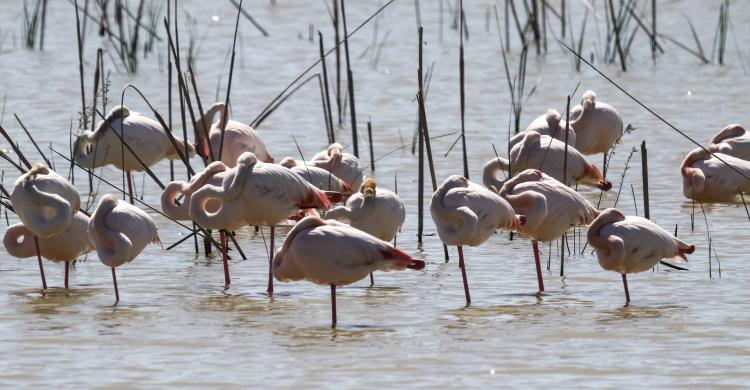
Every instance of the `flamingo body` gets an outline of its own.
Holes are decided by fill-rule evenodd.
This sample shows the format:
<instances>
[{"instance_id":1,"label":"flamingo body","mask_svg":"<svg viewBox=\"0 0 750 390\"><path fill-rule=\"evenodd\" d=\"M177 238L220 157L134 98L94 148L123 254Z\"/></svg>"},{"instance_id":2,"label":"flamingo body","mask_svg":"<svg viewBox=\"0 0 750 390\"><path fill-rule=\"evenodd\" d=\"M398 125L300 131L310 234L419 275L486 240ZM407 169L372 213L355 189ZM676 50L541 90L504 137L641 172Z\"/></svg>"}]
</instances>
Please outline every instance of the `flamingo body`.
<instances>
[{"instance_id":1,"label":"flamingo body","mask_svg":"<svg viewBox=\"0 0 750 390\"><path fill-rule=\"evenodd\" d=\"M580 104L571 108L570 117L571 126L575 130L576 138L575 146L577 150L586 155L601 153L607 153L612 146L620 139L623 133L623 122L621 117L617 110L609 104L596 100L596 94L589 90L584 93Z\"/></svg>"},{"instance_id":2,"label":"flamingo body","mask_svg":"<svg viewBox=\"0 0 750 390\"><path fill-rule=\"evenodd\" d=\"M318 167L308 162L299 163L290 157L286 157L281 161L280 165L288 168L302 177L307 181L319 189L325 191L330 191L339 192L346 196L352 195L353 191L348 184L329 171Z\"/></svg>"},{"instance_id":3,"label":"flamingo body","mask_svg":"<svg viewBox=\"0 0 750 390\"><path fill-rule=\"evenodd\" d=\"M590 203L574 190L551 177L537 170L530 169L522 172L505 182L499 193L511 204L516 213L526 216L526 223L517 231L521 234L534 240L545 242L549 242L558 238L574 226L585 225L593 221L597 214L597 210Z\"/></svg>"},{"instance_id":4,"label":"flamingo body","mask_svg":"<svg viewBox=\"0 0 750 390\"><path fill-rule=\"evenodd\" d=\"M541 135L533 130L524 133L523 139L510 150L510 161L500 157L495 158L485 165L485 178L494 176L497 170L511 168L510 177L527 169L539 169L543 172L562 182L570 184L579 183L596 187L606 191L611 188L611 183L605 180L600 170L571 145L567 145L567 154L565 143L545 135ZM565 164L566 154L567 156L567 168Z\"/></svg>"},{"instance_id":5,"label":"flamingo body","mask_svg":"<svg viewBox=\"0 0 750 390\"><path fill-rule=\"evenodd\" d=\"M149 167L164 159L180 159L179 155L160 123L152 119L134 112L123 106L116 106L108 114L95 131L85 131L76 140L74 148L74 159L77 164L86 168L95 168L111 164L119 169L127 171L141 171L145 170L144 166ZM188 158L194 154L194 148L180 139L175 138L176 144L184 154L187 147ZM143 165L138 160L122 143L119 134L125 142L137 155Z\"/></svg>"},{"instance_id":6,"label":"flamingo body","mask_svg":"<svg viewBox=\"0 0 750 390\"><path fill-rule=\"evenodd\" d=\"M694 253L694 247L677 238L656 224L647 219L636 216L625 216L618 209L610 208L603 211L590 225L587 235L588 241L596 251L601 267L606 270L613 271L623 274L643 272L650 269L663 259L675 258L680 259L686 259L686 254Z\"/></svg>"},{"instance_id":7,"label":"flamingo body","mask_svg":"<svg viewBox=\"0 0 750 390\"><path fill-rule=\"evenodd\" d=\"M326 195L296 173L278 165L258 162L256 156L247 152L241 155L235 167L226 171L221 186L207 184L193 193L190 202L190 215L195 222L207 229L224 229L233 230L248 225L273 226L290 216L300 209L309 208L327 209L331 204ZM220 201L221 206L217 211L211 212L206 209L206 204L212 200Z\"/></svg>"},{"instance_id":8,"label":"flamingo body","mask_svg":"<svg viewBox=\"0 0 750 390\"><path fill-rule=\"evenodd\" d=\"M524 223L524 217L517 217L512 207L506 200L494 193L472 182L461 176L453 175L446 179L433 195L430 207L432 218L437 228L439 237L446 245L467 246L478 246L488 239L497 229L510 230L518 230Z\"/></svg>"},{"instance_id":9,"label":"flamingo body","mask_svg":"<svg viewBox=\"0 0 750 390\"><path fill-rule=\"evenodd\" d=\"M383 271L402 270L407 268L420 269L424 267L424 262L415 259L386 242L360 230L336 221L325 221L315 216L308 216L303 219L289 232L280 250L275 256L273 262L273 274L276 279L283 282L301 280L305 280L318 284L341 286L353 283L366 277L373 271Z\"/></svg>"},{"instance_id":10,"label":"flamingo body","mask_svg":"<svg viewBox=\"0 0 750 390\"><path fill-rule=\"evenodd\" d=\"M738 124L730 124L725 127L716 134L712 139L708 148L711 151L715 153L721 153L739 158L745 160L750 160L750 134L748 134L744 127Z\"/></svg>"},{"instance_id":11,"label":"flamingo body","mask_svg":"<svg viewBox=\"0 0 750 390\"><path fill-rule=\"evenodd\" d=\"M60 233L53 236L38 239L40 253L42 257L54 262L67 261L72 261L93 249L88 239L87 230L89 218L78 211L72 218L67 227ZM11 256L22 258L32 257L37 255L32 231L22 224L18 223L7 228L3 242L6 249Z\"/></svg>"},{"instance_id":12,"label":"flamingo body","mask_svg":"<svg viewBox=\"0 0 750 390\"><path fill-rule=\"evenodd\" d=\"M113 268L134 260L149 243L160 243L156 227L151 217L142 210L130 204L117 199L114 195L108 194L103 197L88 224L88 237L94 245L101 262L107 266Z\"/></svg>"},{"instance_id":13,"label":"flamingo body","mask_svg":"<svg viewBox=\"0 0 750 390\"><path fill-rule=\"evenodd\" d=\"M342 180L353 190L359 189L364 180L364 171L357 157L351 154L343 152L343 148L338 142L330 145L327 149L316 154L309 163L312 165L329 171Z\"/></svg>"},{"instance_id":14,"label":"flamingo body","mask_svg":"<svg viewBox=\"0 0 750 390\"><path fill-rule=\"evenodd\" d=\"M25 227L38 237L42 238L55 236L63 232L73 220L80 207L80 197L74 186L64 178L53 171L43 164L37 163L26 173L18 178L10 195L10 199L15 211Z\"/></svg>"},{"instance_id":15,"label":"flamingo body","mask_svg":"<svg viewBox=\"0 0 750 390\"><path fill-rule=\"evenodd\" d=\"M534 131L542 135L547 135L565 143L566 133L565 135L566 124L565 120L562 119L559 112L553 109L549 109L545 115L542 115L534 119L527 127L525 131L517 134L511 138L510 143L511 148L523 139L525 132ZM567 141L569 145L576 145L576 134L572 127L568 127L568 139Z\"/></svg>"},{"instance_id":16,"label":"flamingo body","mask_svg":"<svg viewBox=\"0 0 750 390\"><path fill-rule=\"evenodd\" d=\"M234 120L228 120L225 126L223 144L221 152L221 161L230 168L235 166L240 155L245 152L251 152L261 161L269 163L274 162L261 136L250 126ZM221 116L226 105L222 102L217 102L212 105L203 117L196 122L196 138L198 142L197 149L205 159L213 155L218 160L222 138L221 123L223 119ZM207 142L204 124L210 125ZM219 120L214 123L213 119L216 113L220 113ZM209 144L211 149L209 153Z\"/></svg>"},{"instance_id":17,"label":"flamingo body","mask_svg":"<svg viewBox=\"0 0 750 390\"><path fill-rule=\"evenodd\" d=\"M363 190L349 197L345 206L340 206L329 210L326 214L326 219L348 220L351 226L370 234L384 241L392 241L405 219L405 212L404 205L398 195L386 189L376 188L374 179L368 179L363 186Z\"/></svg>"},{"instance_id":18,"label":"flamingo body","mask_svg":"<svg viewBox=\"0 0 750 390\"><path fill-rule=\"evenodd\" d=\"M683 193L686 198L702 201L729 202L735 201L741 191L746 193L750 191L750 166L750 162L742 159L721 153L714 153L715 157L701 148L696 148L687 155L681 164L681 171L683 178ZM741 172L744 176L739 173L737 171Z\"/></svg>"}]
</instances>

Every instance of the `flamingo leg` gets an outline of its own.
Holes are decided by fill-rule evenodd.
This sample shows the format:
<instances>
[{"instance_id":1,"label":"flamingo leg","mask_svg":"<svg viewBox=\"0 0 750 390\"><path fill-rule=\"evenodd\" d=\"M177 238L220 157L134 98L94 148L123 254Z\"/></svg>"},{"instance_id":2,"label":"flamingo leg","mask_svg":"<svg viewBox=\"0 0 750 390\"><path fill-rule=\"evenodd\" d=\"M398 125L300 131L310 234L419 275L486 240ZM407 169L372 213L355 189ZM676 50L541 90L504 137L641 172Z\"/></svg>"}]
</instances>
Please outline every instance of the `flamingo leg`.
<instances>
[{"instance_id":1,"label":"flamingo leg","mask_svg":"<svg viewBox=\"0 0 750 390\"><path fill-rule=\"evenodd\" d=\"M68 284L69 278L69 270L70 264L67 260L65 263L65 273L64 286L67 290L69 287L69 282Z\"/></svg>"},{"instance_id":2,"label":"flamingo leg","mask_svg":"<svg viewBox=\"0 0 750 390\"><path fill-rule=\"evenodd\" d=\"M126 172L128 188L129 200L131 204L134 204L133 190L132 185L132 176L130 171Z\"/></svg>"},{"instance_id":3,"label":"flamingo leg","mask_svg":"<svg viewBox=\"0 0 750 390\"><path fill-rule=\"evenodd\" d=\"M538 245L538 240L532 240L532 247L534 254L536 269L538 282L539 292L544 292L544 286L543 282L541 266Z\"/></svg>"},{"instance_id":4,"label":"flamingo leg","mask_svg":"<svg viewBox=\"0 0 750 390\"><path fill-rule=\"evenodd\" d=\"M331 294L332 314L332 321L331 328L335 330L337 322L336 301L336 287L335 283L330 285L331 290Z\"/></svg>"},{"instance_id":5,"label":"flamingo leg","mask_svg":"<svg viewBox=\"0 0 750 390\"><path fill-rule=\"evenodd\" d=\"M268 285L267 290L267 294L272 295L273 293L273 283L272 268L272 264L274 253L274 243L275 227L271 225L270 230L270 241L269 262Z\"/></svg>"},{"instance_id":6,"label":"flamingo leg","mask_svg":"<svg viewBox=\"0 0 750 390\"><path fill-rule=\"evenodd\" d=\"M47 290L47 285L41 256L39 246L38 238L35 235L34 238L36 249L36 254L37 254L40 273L43 289Z\"/></svg>"},{"instance_id":7,"label":"flamingo leg","mask_svg":"<svg viewBox=\"0 0 750 390\"><path fill-rule=\"evenodd\" d=\"M119 293L116 276L115 267L111 267L112 276L114 289L115 293L115 297L116 299L114 304L117 305L118 302L119 304Z\"/></svg>"},{"instance_id":8,"label":"flamingo leg","mask_svg":"<svg viewBox=\"0 0 750 390\"><path fill-rule=\"evenodd\" d=\"M370 287L373 287L374 285L374 277L372 271L369 276L370 278Z\"/></svg>"},{"instance_id":9,"label":"flamingo leg","mask_svg":"<svg viewBox=\"0 0 750 390\"><path fill-rule=\"evenodd\" d=\"M459 257L459 268L461 269L463 281L465 295L467 307L471 303L471 299L470 294L467 277L464 259L463 254L462 246L457 246Z\"/></svg>"},{"instance_id":10,"label":"flamingo leg","mask_svg":"<svg viewBox=\"0 0 750 390\"><path fill-rule=\"evenodd\" d=\"M603 160L602 171L603 179L606 179L607 167L607 154L605 151L603 154Z\"/></svg>"},{"instance_id":11,"label":"flamingo leg","mask_svg":"<svg viewBox=\"0 0 750 390\"><path fill-rule=\"evenodd\" d=\"M222 258L224 273L225 283L225 287L228 287L230 284L230 278L228 264L227 246L227 242L225 234L226 234L224 229L220 229L220 241L222 253Z\"/></svg>"},{"instance_id":12,"label":"flamingo leg","mask_svg":"<svg viewBox=\"0 0 750 390\"><path fill-rule=\"evenodd\" d=\"M628 305L630 301L630 297L629 292L626 275L625 273L622 274L622 279L625 293L626 301L626 305Z\"/></svg>"}]
</instances>

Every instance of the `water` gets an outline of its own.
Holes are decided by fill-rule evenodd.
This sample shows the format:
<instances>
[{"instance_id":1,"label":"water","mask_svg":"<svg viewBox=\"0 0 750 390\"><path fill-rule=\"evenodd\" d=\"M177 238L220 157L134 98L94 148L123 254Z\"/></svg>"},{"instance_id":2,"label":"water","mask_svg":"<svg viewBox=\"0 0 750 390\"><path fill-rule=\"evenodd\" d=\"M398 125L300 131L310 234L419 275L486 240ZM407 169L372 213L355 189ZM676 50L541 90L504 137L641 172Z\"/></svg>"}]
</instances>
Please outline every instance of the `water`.
<instances>
[{"instance_id":1,"label":"water","mask_svg":"<svg viewBox=\"0 0 750 390\"><path fill-rule=\"evenodd\" d=\"M264 295L267 267L263 236L245 228L237 236L249 260L231 260L232 287L224 292L220 257L195 255L191 240L169 252L151 245L132 263L117 269L122 301L114 308L110 272L92 254L71 271L71 290L62 290L63 265L44 263L51 290L41 295L36 260L2 257L0 292L0 386L14 388L20 385L80 387L153 387L344 386L512 386L619 387L648 384L663 387L741 386L746 383L750 319L747 290L750 268L745 261L748 219L741 204L704 206L712 240L721 262L721 279L715 260L709 277L707 226L697 204L694 232L689 221L693 206L682 197L679 162L693 146L586 67L576 74L569 58L550 35L547 56L529 55L526 91L536 90L524 105L523 125L552 106L564 112L565 97L580 83L574 103L585 89L595 89L600 99L616 106L626 122L638 128L618 148L608 174L615 188L602 198L602 207L613 206L630 149L645 139L649 148L651 218L697 247L684 273L663 268L630 277L632 304L626 308L619 275L601 270L590 250L565 259L566 276L560 277L557 244L552 245L551 269L544 274L547 291L538 298L530 242L499 233L479 248L465 249L473 303L466 309L455 249L451 248L451 262L444 263L441 246L428 216L424 246L416 245L416 158L405 149L378 160L376 174L382 186L393 187L396 172L399 192L406 203L408 218L398 239L400 248L429 262L424 272L377 273L375 289L365 281L338 290L339 329L330 330L329 288L305 283L277 284L273 299ZM613 64L596 64L646 104L703 144L726 123L745 121L746 79L735 47L746 48L750 40L747 24L738 23L750 5L732 2L733 35L730 31L725 66L703 65L689 53L663 41L666 51L653 66L642 31L635 39L627 74ZM16 112L42 145L66 151L71 120L76 128L80 99L73 7L66 2L50 2L45 52L20 49L20 3L2 0L2 32L6 37L0 49L0 91L5 97L4 127L19 141L25 138L11 113ZM377 43L388 33L376 68L371 67L373 24L350 41L363 160L368 161L364 130L367 119L372 118L376 156L410 143L416 117L417 40L413 2L398 0L377 19ZM324 33L331 48L332 32L323 2L245 2L271 36L265 39L242 18L231 98L236 119L248 122L291 80L318 57L317 43L307 41L309 23ZM487 2L465 2L470 37L466 44L466 124L471 179L479 180L483 163L493 156L492 142L503 155L510 103L493 16L488 33L484 29ZM426 110L432 135L453 134L432 141L439 180L462 171L458 147L443 158L459 131L458 36L447 15L443 42L438 41L438 4L422 2L426 67L435 62ZM183 1L180 6L198 19L194 32L199 41L196 68L203 106L224 95L235 12L230 3ZM313 82L302 89L258 128L275 158L298 155L290 135L299 140L305 158L326 146L317 86ZM659 3L659 29L689 46L695 45L683 14L692 19L709 55L719 6L713 2ZM104 55L114 102L128 82L138 86L162 113L167 113L165 45L157 42L155 54L140 63L135 77L116 70L111 57ZM643 212L639 154L634 155L624 180L618 206L627 213ZM95 48L102 44L90 22L84 49L87 99L91 95ZM352 1L347 7L350 31L377 8L372 2ZM185 236L187 231L152 212L166 246ZM605 35L603 19L597 29L590 16L584 50L587 56ZM145 182L145 203L158 205L159 190L148 177L136 176L139 191ZM147 107L129 91L124 104L145 112ZM509 61L515 70L520 49L515 34ZM336 135L346 145L352 143L347 121ZM583 8L575 3L573 14L575 34L579 31ZM16 179L12 167L3 163L6 187ZM85 198L87 184L79 170L75 182ZM164 182L169 176L167 163L154 168ZM119 172L106 167L104 175L119 184ZM181 27L181 46L186 49L189 29ZM543 264L550 258L549 246L541 245ZM22 150L37 159L32 147L22 141ZM178 109L174 110L175 131L181 133ZM581 190L596 203L600 193ZM114 192L104 183L99 193ZM54 156L60 172L65 162ZM550 29L560 33L555 19ZM602 156L590 156L599 165Z\"/></svg>"}]
</instances>

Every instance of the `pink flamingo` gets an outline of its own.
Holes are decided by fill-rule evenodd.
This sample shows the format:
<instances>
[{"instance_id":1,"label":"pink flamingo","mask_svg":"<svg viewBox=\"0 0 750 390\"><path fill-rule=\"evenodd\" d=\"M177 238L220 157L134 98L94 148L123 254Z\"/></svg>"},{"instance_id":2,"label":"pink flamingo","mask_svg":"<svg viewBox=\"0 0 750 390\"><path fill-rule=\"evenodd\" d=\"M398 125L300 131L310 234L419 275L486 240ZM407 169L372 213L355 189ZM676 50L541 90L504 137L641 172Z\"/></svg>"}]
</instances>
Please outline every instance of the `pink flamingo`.
<instances>
[{"instance_id":1,"label":"pink flamingo","mask_svg":"<svg viewBox=\"0 0 750 390\"><path fill-rule=\"evenodd\" d=\"M588 241L597 253L599 264L603 269L620 273L622 277L626 300L626 304L630 302L626 274L642 272L652 268L663 259L670 258L680 261L687 261L686 254L693 254L695 247L680 240L656 224L647 219L635 216L625 216L618 209L610 208L603 211L590 225L587 235Z\"/></svg>"},{"instance_id":2,"label":"pink flamingo","mask_svg":"<svg viewBox=\"0 0 750 390\"><path fill-rule=\"evenodd\" d=\"M288 169L278 165L259 162L254 154L245 151L239 158L235 167L226 171L221 187L208 183L193 193L190 201L189 212L194 221L204 228L234 230L247 225L269 226L271 230L270 244L268 293L273 294L273 283L271 275L271 264L273 256L274 236L275 225L284 220L301 209L326 209L332 205L329 196L335 198L339 194L320 191L301 177ZM220 203L219 207L214 213L207 209L207 204L212 201Z\"/></svg>"},{"instance_id":3,"label":"pink flamingo","mask_svg":"<svg viewBox=\"0 0 750 390\"><path fill-rule=\"evenodd\" d=\"M301 176L316 187L324 191L329 191L340 192L345 198L353 194L353 190L349 185L329 171L315 166L310 162L299 162L290 157L285 157L280 163L280 165L290 169Z\"/></svg>"},{"instance_id":4,"label":"pink flamingo","mask_svg":"<svg viewBox=\"0 0 750 390\"><path fill-rule=\"evenodd\" d=\"M100 260L103 264L111 268L114 289L116 299L115 304L119 303L119 292L116 279L115 268L135 259L149 243L161 244L156 227L151 217L142 210L128 203L118 200L113 194L107 194L101 199L97 208L91 218L88 225L88 237L94 245Z\"/></svg>"},{"instance_id":5,"label":"pink flamingo","mask_svg":"<svg viewBox=\"0 0 750 390\"><path fill-rule=\"evenodd\" d=\"M739 158L745 160L750 160L750 134L747 133L744 127L738 124L731 124L726 126L715 135L711 140L708 149L715 153L721 153Z\"/></svg>"},{"instance_id":6,"label":"pink flamingo","mask_svg":"<svg viewBox=\"0 0 750 390\"><path fill-rule=\"evenodd\" d=\"M333 208L325 214L326 219L332 219L348 221L352 227L363 231L387 242L392 242L405 220L405 211L403 201L393 192L382 188L378 189L375 178L368 178L362 186L361 191L351 196L347 200L346 205ZM371 285L374 285L374 277L370 274Z\"/></svg>"},{"instance_id":7,"label":"pink flamingo","mask_svg":"<svg viewBox=\"0 0 750 390\"><path fill-rule=\"evenodd\" d=\"M375 270L385 271L411 269L420 270L426 265L423 261L415 259L384 241L362 231L333 220L325 221L315 216L307 216L294 226L286 237L281 248L274 258L272 265L273 277L282 282L306 280L316 284L330 285L332 308L332 328L336 327L337 320L336 309L336 286L348 285L362 279Z\"/></svg>"},{"instance_id":8,"label":"pink flamingo","mask_svg":"<svg viewBox=\"0 0 750 390\"><path fill-rule=\"evenodd\" d=\"M343 152L343 148L338 142L330 145L327 149L316 154L309 163L312 165L329 171L342 180L347 183L350 188L355 189L359 189L364 180L364 171L357 157L351 154Z\"/></svg>"},{"instance_id":9,"label":"pink flamingo","mask_svg":"<svg viewBox=\"0 0 750 390\"><path fill-rule=\"evenodd\" d=\"M65 263L65 275L64 284L65 288L69 288L69 268L70 262L94 249L90 243L86 232L89 219L84 213L77 212L68 225L61 233L48 237L36 238L31 230L21 223L10 226L6 231L3 242L6 249L11 256L22 258L32 257L38 254L48 260L55 262L61 261Z\"/></svg>"},{"instance_id":10,"label":"pink flamingo","mask_svg":"<svg viewBox=\"0 0 750 390\"><path fill-rule=\"evenodd\" d=\"M223 146L221 152L221 161L230 168L234 166L240 155L245 152L252 152L261 161L273 164L274 160L270 155L262 138L252 127L234 120L227 120L224 131ZM225 102L216 102L206 112L204 116L196 121L195 128L197 144L196 148L203 159L208 161L212 155L215 160L219 160L220 144L222 140L221 123L224 119ZM214 123L213 119L218 112L219 120ZM210 129L207 133L205 125L209 125Z\"/></svg>"},{"instance_id":11,"label":"pink flamingo","mask_svg":"<svg viewBox=\"0 0 750 390\"><path fill-rule=\"evenodd\" d=\"M735 201L740 192L750 193L750 180L746 179L750 176L750 162L736 157L721 153L714 153L715 157L702 148L696 148L687 155L681 164L681 171L683 178L683 193L686 198L700 201L723 202L730 202ZM737 172L741 172L744 176Z\"/></svg>"},{"instance_id":12,"label":"pink flamingo","mask_svg":"<svg viewBox=\"0 0 750 390\"><path fill-rule=\"evenodd\" d=\"M588 89L582 96L581 103L571 108L570 117L570 124L576 134L576 141L575 146L577 150L586 155L600 153L604 155L602 170L606 172L607 166L607 154L609 150L623 136L623 121L617 110L607 103L596 100L596 94Z\"/></svg>"},{"instance_id":13,"label":"pink flamingo","mask_svg":"<svg viewBox=\"0 0 750 390\"><path fill-rule=\"evenodd\" d=\"M531 239L537 273L539 292L544 291L538 245L538 241L551 242L566 233L570 227L585 225L594 220L598 213L594 206L574 190L538 170L528 169L505 182L498 194L505 198L516 212L526 217L526 223L517 231L522 235Z\"/></svg>"},{"instance_id":14,"label":"pink flamingo","mask_svg":"<svg viewBox=\"0 0 750 390\"><path fill-rule=\"evenodd\" d=\"M566 134L565 136L566 122L561 117L560 113L554 109L548 109L547 113L536 118L528 125L525 131L517 134L511 138L510 143L511 148L523 139L525 132L531 131L535 131L540 134L549 136L559 140L560 141L565 142ZM575 146L576 144L576 134L572 127L569 127L568 132L568 144Z\"/></svg>"},{"instance_id":15,"label":"pink flamingo","mask_svg":"<svg viewBox=\"0 0 750 390\"><path fill-rule=\"evenodd\" d=\"M161 204L163 212L169 217L176 220L191 220L189 209L190 200L193 193L208 183L216 186L220 186L225 176L225 172L228 168L223 162L217 161L206 166L204 170L198 173L191 178L190 182L178 181L174 181L167 184L161 195ZM220 205L218 202L209 202L206 209L211 212L215 212ZM177 201L179 196L183 196L182 202L179 205Z\"/></svg>"},{"instance_id":16,"label":"pink flamingo","mask_svg":"<svg viewBox=\"0 0 750 390\"><path fill-rule=\"evenodd\" d=\"M131 171L143 171L145 166L149 167L164 159L180 159L179 154L162 127L157 121L130 110L124 106L115 106L98 125L96 131L85 131L76 139L74 149L74 161L79 165L86 168L94 168L111 164L121 170L126 171L131 204L133 202L132 179ZM194 155L194 148L179 138L175 138L176 143L184 154L187 150L188 157ZM137 154L137 158L122 143L121 138ZM142 160L143 165L137 160Z\"/></svg>"},{"instance_id":17,"label":"pink flamingo","mask_svg":"<svg viewBox=\"0 0 750 390\"><path fill-rule=\"evenodd\" d=\"M508 230L519 230L525 223L526 219L523 213L517 215L507 201L496 194L476 184L461 176L454 175L447 178L434 193L430 207L432 218L437 228L440 239L447 245L457 245L459 256L459 265L462 275L467 306L471 301L464 260L462 246L479 246L489 238L497 229Z\"/></svg>"},{"instance_id":18,"label":"pink flamingo","mask_svg":"<svg viewBox=\"0 0 750 390\"><path fill-rule=\"evenodd\" d=\"M535 131L531 130L524 133L523 139L512 148L510 154L510 160L498 157L488 162L484 167L485 175L494 176L499 169L507 170L510 166L510 177L527 169L538 169L560 181L568 184L579 183L599 188L605 191L611 189L611 183L605 180L598 168L590 162L578 151L572 145L568 144L567 149L567 172L565 172L566 147L565 143L545 135L541 135Z\"/></svg>"},{"instance_id":19,"label":"pink flamingo","mask_svg":"<svg viewBox=\"0 0 750 390\"><path fill-rule=\"evenodd\" d=\"M74 220L80 206L80 197L74 186L64 178L51 170L44 163L35 163L29 171L18 178L10 195L10 199L14 210L25 227L33 234L43 290L47 288L45 275L41 258L42 254L39 248L39 238L49 238L63 233Z\"/></svg>"}]
</instances>

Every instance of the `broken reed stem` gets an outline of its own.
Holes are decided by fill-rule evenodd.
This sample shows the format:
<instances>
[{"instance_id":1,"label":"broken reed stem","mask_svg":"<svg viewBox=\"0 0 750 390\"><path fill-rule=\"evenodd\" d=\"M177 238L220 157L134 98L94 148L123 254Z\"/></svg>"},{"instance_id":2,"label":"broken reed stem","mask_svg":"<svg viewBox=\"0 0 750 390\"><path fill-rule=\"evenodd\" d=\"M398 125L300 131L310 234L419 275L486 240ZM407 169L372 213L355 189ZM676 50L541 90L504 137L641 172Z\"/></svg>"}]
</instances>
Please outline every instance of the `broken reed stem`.
<instances>
[{"instance_id":1,"label":"broken reed stem","mask_svg":"<svg viewBox=\"0 0 750 390\"><path fill-rule=\"evenodd\" d=\"M348 41L348 37L349 37L347 28L345 6L345 0L341 0L341 12L343 25L345 54L347 71L348 93L351 123L353 153L355 157L359 157L357 128L355 104L353 77L351 69Z\"/></svg>"},{"instance_id":2,"label":"broken reed stem","mask_svg":"<svg viewBox=\"0 0 750 390\"><path fill-rule=\"evenodd\" d=\"M568 185L567 180L567 168L569 137L569 129L570 125L569 121L570 107L571 96L569 95L567 96L566 113L565 138L565 149L563 169L563 179L567 182L564 184Z\"/></svg>"},{"instance_id":3,"label":"broken reed stem","mask_svg":"<svg viewBox=\"0 0 750 390\"><path fill-rule=\"evenodd\" d=\"M334 47L336 58L336 96L338 119L339 126L341 126L343 122L343 113L341 97L341 60L339 42L340 42L339 27L339 21L338 0L333 0L333 21L332 19L335 35L335 47Z\"/></svg>"},{"instance_id":4,"label":"broken reed stem","mask_svg":"<svg viewBox=\"0 0 750 390\"><path fill-rule=\"evenodd\" d=\"M421 114L419 118L418 135L418 179L418 226L417 231L418 243L422 245L424 210L424 137L423 130L422 118ZM418 100L420 104L423 103L417 93Z\"/></svg>"},{"instance_id":5,"label":"broken reed stem","mask_svg":"<svg viewBox=\"0 0 750 390\"><path fill-rule=\"evenodd\" d=\"M371 120L367 122L368 136L369 147L370 157L370 167L373 172L375 171L374 150L373 142L372 137L372 125Z\"/></svg>"},{"instance_id":6,"label":"broken reed stem","mask_svg":"<svg viewBox=\"0 0 750 390\"><path fill-rule=\"evenodd\" d=\"M26 127L19 118L15 112L13 115L21 127L24 131L31 142L32 144L41 156L49 168L54 169L53 165L50 161L44 154L41 150L36 142Z\"/></svg>"},{"instance_id":7,"label":"broken reed stem","mask_svg":"<svg viewBox=\"0 0 750 390\"><path fill-rule=\"evenodd\" d=\"M620 37L620 26L617 21L615 15L612 0L609 0L609 7L610 15L613 26L615 38L615 42L616 48L620 58L621 66L623 72L627 72L626 68L625 57L622 47Z\"/></svg>"},{"instance_id":8,"label":"broken reed stem","mask_svg":"<svg viewBox=\"0 0 750 390\"><path fill-rule=\"evenodd\" d=\"M468 163L466 146L465 125L465 75L463 35L463 26L464 22L463 13L463 0L460 0L460 26L459 33L460 37L459 56L459 70L460 76L459 80L460 96L461 135L463 158L463 171L465 179L469 179ZM420 48L421 46L421 40L420 42Z\"/></svg>"},{"instance_id":9,"label":"broken reed stem","mask_svg":"<svg viewBox=\"0 0 750 390\"><path fill-rule=\"evenodd\" d=\"M326 131L326 136L329 141L329 144L332 143L330 140L333 129L329 121L329 113L326 108L325 88L323 84L322 78L320 77L320 73L316 73L315 75L319 83L319 89L322 109Z\"/></svg>"},{"instance_id":10,"label":"broken reed stem","mask_svg":"<svg viewBox=\"0 0 750 390\"><path fill-rule=\"evenodd\" d=\"M747 215L750 221L750 212L748 209L748 207L741 189L739 188L738 187L738 191L742 201L744 207Z\"/></svg>"},{"instance_id":11,"label":"broken reed stem","mask_svg":"<svg viewBox=\"0 0 750 390\"><path fill-rule=\"evenodd\" d=\"M320 60L322 68L323 76L323 80L325 95L325 101L328 120L329 136L329 144L335 143L335 139L333 121L331 106L327 68L325 60L325 54L323 41L323 37L322 33L318 30L319 40L319 44Z\"/></svg>"},{"instance_id":12,"label":"broken reed stem","mask_svg":"<svg viewBox=\"0 0 750 390\"><path fill-rule=\"evenodd\" d=\"M220 122L220 128L221 132L218 161L221 160L223 148L223 143L225 135L225 129L228 118L227 111L230 104L230 95L233 76L234 63L236 52L236 44L239 21L239 17L242 10L242 6L243 0L240 0L239 5L237 5L238 11L235 25L233 42L229 76L224 107L222 111L222 119Z\"/></svg>"},{"instance_id":13,"label":"broken reed stem","mask_svg":"<svg viewBox=\"0 0 750 390\"><path fill-rule=\"evenodd\" d=\"M419 25L418 30L419 43L418 58L418 97L417 95L418 105L419 123L422 128L421 133L423 136L427 155L431 178L433 192L437 190L437 185L436 176L432 154L430 139L426 116L425 101L426 93L424 84L423 69L423 27Z\"/></svg>"},{"instance_id":14,"label":"broken reed stem","mask_svg":"<svg viewBox=\"0 0 750 390\"><path fill-rule=\"evenodd\" d=\"M264 37L268 37L269 35L267 31L245 10L241 7L242 2L241 0L239 4L234 0L230 0L231 2L239 11L244 16L259 30Z\"/></svg>"},{"instance_id":15,"label":"broken reed stem","mask_svg":"<svg viewBox=\"0 0 750 390\"><path fill-rule=\"evenodd\" d=\"M637 216L638 216L638 212L636 194L635 196L634 186L631 184L630 186L633 199L635 214Z\"/></svg>"},{"instance_id":16,"label":"broken reed stem","mask_svg":"<svg viewBox=\"0 0 750 390\"><path fill-rule=\"evenodd\" d=\"M651 8L652 14L652 30L650 35L651 39L652 60L655 61L657 44L656 40L657 28L656 30L657 22L657 17L656 0L652 0Z\"/></svg>"},{"instance_id":17,"label":"broken reed stem","mask_svg":"<svg viewBox=\"0 0 750 390\"><path fill-rule=\"evenodd\" d=\"M4 128L0 124L0 132L9 144L15 153L26 167L28 169L32 168L30 163L20 149L17 144L14 143ZM24 171L22 168L21 172L23 173ZM8 160L11 162L13 160ZM13 164L16 165L18 164Z\"/></svg>"},{"instance_id":18,"label":"broken reed stem","mask_svg":"<svg viewBox=\"0 0 750 390\"><path fill-rule=\"evenodd\" d=\"M644 140L641 145L642 174L643 186L643 196L644 217L650 220L649 194L648 171L647 150L646 145L646 141Z\"/></svg>"}]
</instances>

